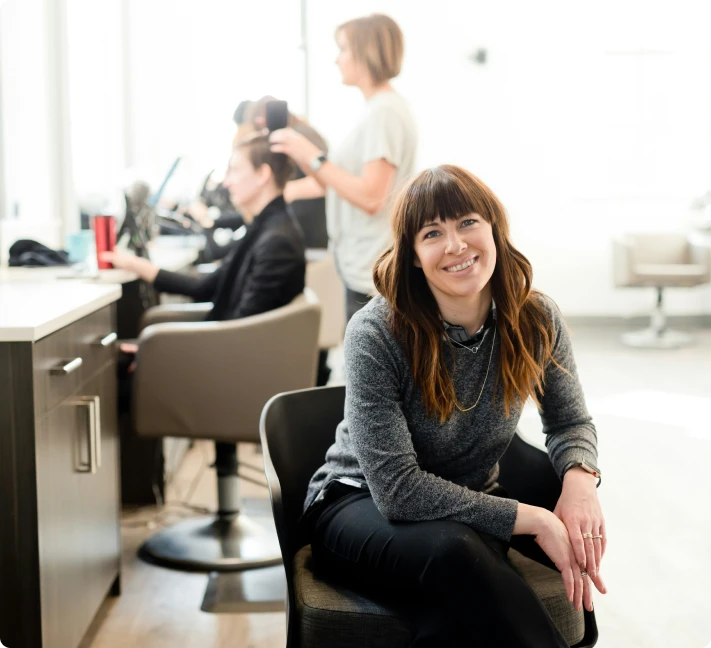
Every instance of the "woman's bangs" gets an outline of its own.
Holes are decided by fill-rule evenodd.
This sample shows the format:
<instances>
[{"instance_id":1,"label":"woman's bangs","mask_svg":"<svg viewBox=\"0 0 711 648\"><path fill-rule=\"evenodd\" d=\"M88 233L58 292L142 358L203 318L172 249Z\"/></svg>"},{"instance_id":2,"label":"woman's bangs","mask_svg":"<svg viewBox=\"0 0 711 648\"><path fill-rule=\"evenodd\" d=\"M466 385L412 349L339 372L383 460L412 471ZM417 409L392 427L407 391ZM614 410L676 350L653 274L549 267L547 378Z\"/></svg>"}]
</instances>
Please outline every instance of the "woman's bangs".
<instances>
[{"instance_id":1,"label":"woman's bangs","mask_svg":"<svg viewBox=\"0 0 711 648\"><path fill-rule=\"evenodd\" d=\"M474 186L467 186L465 179L456 177L445 171L438 169L439 173L430 173L428 177L422 177L420 182L416 182L411 186L406 217L408 222L413 224L414 228L411 234L416 235L426 224L435 221L456 220L464 216L474 213L478 213L486 218L488 214L484 211L482 201L479 200Z\"/></svg>"}]
</instances>

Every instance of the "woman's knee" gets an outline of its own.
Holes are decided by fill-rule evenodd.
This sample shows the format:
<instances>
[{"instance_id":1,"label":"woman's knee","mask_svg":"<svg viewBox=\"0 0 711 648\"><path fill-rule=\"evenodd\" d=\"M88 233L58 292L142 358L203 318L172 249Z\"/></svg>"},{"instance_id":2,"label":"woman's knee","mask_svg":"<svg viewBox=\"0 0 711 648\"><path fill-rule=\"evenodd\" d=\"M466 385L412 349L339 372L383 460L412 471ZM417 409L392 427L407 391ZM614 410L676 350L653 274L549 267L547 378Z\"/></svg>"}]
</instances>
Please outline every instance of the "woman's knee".
<instances>
[{"instance_id":1,"label":"woman's knee","mask_svg":"<svg viewBox=\"0 0 711 648\"><path fill-rule=\"evenodd\" d=\"M504 566L504 557L497 552L496 547L497 540L492 539L488 542L479 534L468 526L457 523L439 523L440 527L429 539L430 558L427 562L420 576L420 581L424 583L449 582L462 580L471 583L471 578L484 579L493 575Z\"/></svg>"}]
</instances>

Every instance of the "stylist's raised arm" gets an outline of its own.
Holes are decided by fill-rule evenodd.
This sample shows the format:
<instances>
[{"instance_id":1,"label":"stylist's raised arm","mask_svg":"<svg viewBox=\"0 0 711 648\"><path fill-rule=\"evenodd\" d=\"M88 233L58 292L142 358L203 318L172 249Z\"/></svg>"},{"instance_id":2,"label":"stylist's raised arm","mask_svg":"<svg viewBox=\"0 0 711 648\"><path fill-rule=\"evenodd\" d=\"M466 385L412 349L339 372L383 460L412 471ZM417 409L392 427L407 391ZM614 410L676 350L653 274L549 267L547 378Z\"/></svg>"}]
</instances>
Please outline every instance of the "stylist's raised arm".
<instances>
[{"instance_id":1,"label":"stylist's raised arm","mask_svg":"<svg viewBox=\"0 0 711 648\"><path fill-rule=\"evenodd\" d=\"M391 80L399 75L404 53L404 40L400 27L389 17L378 13L346 22L338 27L335 35L339 50L336 61L345 85L359 87L365 101L363 114L340 144L327 156L304 137L289 127L271 133L272 151L288 154L309 176L289 183L284 194L292 199L314 196L320 186L326 191L328 228L329 237L346 290L348 319L374 295L372 272L375 262L391 242L387 211L390 198L401 183L414 173L417 137L415 124L406 101L391 85Z\"/></svg>"}]
</instances>

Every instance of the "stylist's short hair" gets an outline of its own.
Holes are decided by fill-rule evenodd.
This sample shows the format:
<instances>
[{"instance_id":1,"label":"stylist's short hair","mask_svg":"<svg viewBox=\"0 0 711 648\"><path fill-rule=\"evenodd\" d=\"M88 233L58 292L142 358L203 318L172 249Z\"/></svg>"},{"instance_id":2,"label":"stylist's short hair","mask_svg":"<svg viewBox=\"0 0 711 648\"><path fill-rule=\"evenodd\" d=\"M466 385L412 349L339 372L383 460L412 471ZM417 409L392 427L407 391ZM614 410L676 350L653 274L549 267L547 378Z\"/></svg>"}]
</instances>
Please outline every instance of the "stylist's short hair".
<instances>
[{"instance_id":1,"label":"stylist's short hair","mask_svg":"<svg viewBox=\"0 0 711 648\"><path fill-rule=\"evenodd\" d=\"M388 16L383 14L372 14L372 15L354 19L343 23L336 29L336 33L343 32L356 59L366 65L374 83L381 83L398 76L400 72L404 53L404 40L402 32L396 22Z\"/></svg>"},{"instance_id":2,"label":"stylist's short hair","mask_svg":"<svg viewBox=\"0 0 711 648\"><path fill-rule=\"evenodd\" d=\"M283 190L287 182L293 179L296 169L295 163L287 156L281 153L275 153L271 151L268 135L260 133L252 134L234 143L233 150L243 150L246 154L255 170L260 168L263 164L267 164L270 168L272 172L276 186L281 190Z\"/></svg>"}]
</instances>

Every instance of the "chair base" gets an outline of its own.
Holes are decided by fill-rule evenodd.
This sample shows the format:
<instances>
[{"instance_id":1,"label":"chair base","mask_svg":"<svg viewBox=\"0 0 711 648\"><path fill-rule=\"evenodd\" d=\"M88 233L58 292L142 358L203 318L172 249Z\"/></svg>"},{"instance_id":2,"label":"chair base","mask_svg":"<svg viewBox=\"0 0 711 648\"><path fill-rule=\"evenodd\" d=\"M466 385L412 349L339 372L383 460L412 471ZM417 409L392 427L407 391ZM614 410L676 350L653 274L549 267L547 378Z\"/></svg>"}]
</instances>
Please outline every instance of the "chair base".
<instances>
[{"instance_id":1,"label":"chair base","mask_svg":"<svg viewBox=\"0 0 711 648\"><path fill-rule=\"evenodd\" d=\"M203 517L184 521L163 530L145 541L139 551L139 556L148 562L180 570L209 572L214 571L225 572L252 569L280 564L282 560L277 537L273 529L261 525L243 515L216 517Z\"/></svg>"},{"instance_id":2,"label":"chair base","mask_svg":"<svg viewBox=\"0 0 711 648\"><path fill-rule=\"evenodd\" d=\"M666 329L660 331L654 327L650 327L644 330L626 333L621 336L621 340L625 345L636 348L655 349L675 349L685 347L691 345L694 341L692 336L683 332Z\"/></svg>"}]
</instances>

